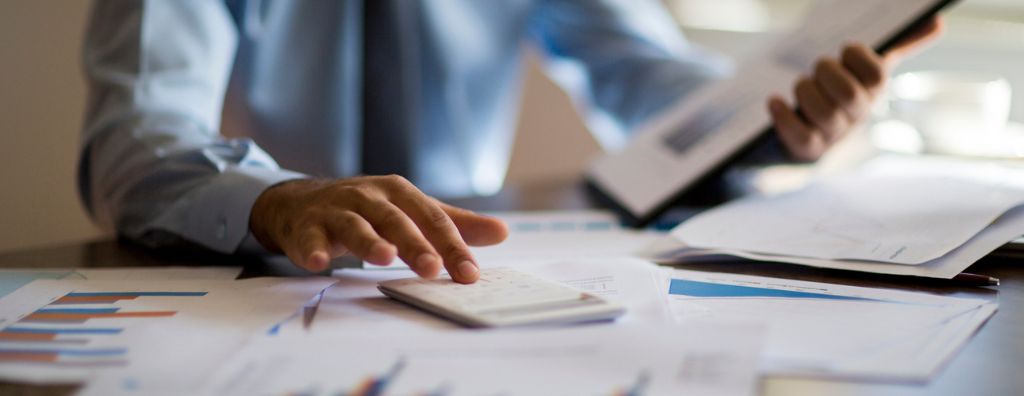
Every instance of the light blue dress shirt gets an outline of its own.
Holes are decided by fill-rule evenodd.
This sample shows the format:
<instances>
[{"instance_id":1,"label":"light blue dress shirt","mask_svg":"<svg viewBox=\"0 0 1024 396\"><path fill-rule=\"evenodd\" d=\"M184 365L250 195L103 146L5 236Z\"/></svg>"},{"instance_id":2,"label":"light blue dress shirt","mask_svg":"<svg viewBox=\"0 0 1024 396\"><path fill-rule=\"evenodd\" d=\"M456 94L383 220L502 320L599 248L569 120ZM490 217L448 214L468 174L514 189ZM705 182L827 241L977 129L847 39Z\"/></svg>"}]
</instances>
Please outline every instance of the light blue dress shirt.
<instances>
[{"instance_id":1,"label":"light blue dress shirt","mask_svg":"<svg viewBox=\"0 0 1024 396\"><path fill-rule=\"evenodd\" d=\"M509 160L522 81L524 52L534 47L549 61L576 69L579 84L565 84L592 114L600 114L628 129L708 80L723 77L729 64L686 43L658 1L646 0L429 0L414 4L416 26L401 33L404 62L396 62L392 70L363 70L363 1L265 0L261 1L171 0L96 1L83 51L84 66L89 85L89 102L83 135L78 183L83 201L94 218L124 236L154 247L185 242L227 253L245 250L250 208L259 194L274 183L310 176L347 177L363 174L362 137L378 131L362 131L360 98L364 73L413 73L416 83L400 87L417 99L412 109L397 100L393 111L416 115L417 126L404 133L408 148L381 159L410 164L404 175L430 195L451 196L493 193L500 188Z\"/></svg>"}]
</instances>

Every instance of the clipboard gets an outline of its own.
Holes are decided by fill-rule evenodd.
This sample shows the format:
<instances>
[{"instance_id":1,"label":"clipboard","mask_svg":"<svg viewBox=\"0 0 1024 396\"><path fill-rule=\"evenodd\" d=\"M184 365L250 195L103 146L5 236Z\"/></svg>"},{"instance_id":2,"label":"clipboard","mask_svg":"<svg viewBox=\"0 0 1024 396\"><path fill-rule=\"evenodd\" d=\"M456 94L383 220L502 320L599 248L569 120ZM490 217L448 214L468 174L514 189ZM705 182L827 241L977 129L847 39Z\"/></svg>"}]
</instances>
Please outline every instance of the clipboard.
<instances>
[{"instance_id":1,"label":"clipboard","mask_svg":"<svg viewBox=\"0 0 1024 396\"><path fill-rule=\"evenodd\" d=\"M714 83L688 96L636 131L633 141L623 151L603 156L587 170L585 178L587 190L601 202L619 214L625 225L643 227L654 221L693 188L717 177L731 164L769 142L774 134L767 112L763 103L772 92L791 92L790 86L804 70L809 69L821 52L807 52L817 48L836 49L849 40L871 43L878 53L885 53L931 18L959 0L833 0L819 3L803 25L756 59L768 61L739 66L735 79ZM820 14L828 14L830 7L836 8L834 20L827 20ZM703 128L704 133L685 133Z\"/></svg>"}]
</instances>

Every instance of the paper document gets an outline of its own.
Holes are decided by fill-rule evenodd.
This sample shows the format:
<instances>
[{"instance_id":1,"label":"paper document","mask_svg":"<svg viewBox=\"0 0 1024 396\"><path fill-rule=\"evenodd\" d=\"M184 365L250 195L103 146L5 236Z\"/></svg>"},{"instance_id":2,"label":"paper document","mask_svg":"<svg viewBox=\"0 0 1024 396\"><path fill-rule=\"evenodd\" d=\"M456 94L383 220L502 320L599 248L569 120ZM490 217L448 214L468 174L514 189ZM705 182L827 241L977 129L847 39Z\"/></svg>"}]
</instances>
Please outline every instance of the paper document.
<instances>
[{"instance_id":1,"label":"paper document","mask_svg":"<svg viewBox=\"0 0 1024 396\"><path fill-rule=\"evenodd\" d=\"M289 316L318 291L335 282L329 278L258 278L238 281L208 280L148 281L38 280L0 299L0 378L11 381L47 383L80 381L101 377L116 379L115 383L135 391L186 393L195 388L220 361L231 355L250 335L265 332L277 322Z\"/></svg>"},{"instance_id":2,"label":"paper document","mask_svg":"<svg viewBox=\"0 0 1024 396\"><path fill-rule=\"evenodd\" d=\"M492 247L472 248L479 261L511 258L572 259L592 257L620 257L631 256L635 252L663 234L646 230L638 230L622 227L614 214L606 211L543 211L541 212L517 212L495 213L493 214L505 221L510 230L509 238L501 244Z\"/></svg>"},{"instance_id":3,"label":"paper document","mask_svg":"<svg viewBox=\"0 0 1024 396\"><path fill-rule=\"evenodd\" d=\"M633 134L634 138L625 149L602 158L588 171L588 176L598 187L637 219L649 219L664 204L753 141L772 123L765 104L771 95L792 93L792 87L801 75L811 72L816 58L827 55L836 57L842 45L849 42L861 42L873 47L882 44L924 13L939 4L943 0L864 0L854 1L830 0L817 2L803 24L762 53L754 54L750 61L740 65L733 78L707 85L704 89L689 95Z\"/></svg>"},{"instance_id":4,"label":"paper document","mask_svg":"<svg viewBox=\"0 0 1024 396\"><path fill-rule=\"evenodd\" d=\"M928 294L855 287L772 278L678 270L668 270L670 307L677 320L683 323L699 321L723 322L754 321L767 324L768 330L762 368L766 373L778 375L815 376L846 379L925 382L943 365L996 310L996 304L988 301L937 296Z\"/></svg>"},{"instance_id":5,"label":"paper document","mask_svg":"<svg viewBox=\"0 0 1024 396\"><path fill-rule=\"evenodd\" d=\"M163 280L186 279L230 280L236 278L241 271L241 267L154 267L150 268L87 268L38 270L34 269L8 269L0 270L0 298L37 279L66 279L89 280Z\"/></svg>"},{"instance_id":6,"label":"paper document","mask_svg":"<svg viewBox=\"0 0 1024 396\"><path fill-rule=\"evenodd\" d=\"M268 338L250 345L220 370L211 381L208 393L217 395L292 394L317 395L572 395L731 395L754 394L757 380L756 370L761 327L740 325L652 328L601 326L579 326L563 329L482 331L463 330L441 334L412 333L401 336L385 336L364 332L339 332L312 337Z\"/></svg>"},{"instance_id":7,"label":"paper document","mask_svg":"<svg viewBox=\"0 0 1024 396\"><path fill-rule=\"evenodd\" d=\"M1024 189L1012 186L993 184L960 177L918 174L889 176L851 175L815 183L801 190L768 197L752 197L731 202L699 214L674 229L671 234L689 246L701 248L742 250L748 252L825 259L847 259L902 264L921 264L947 254L975 236L1006 212L1024 201Z\"/></svg>"},{"instance_id":8,"label":"paper document","mask_svg":"<svg viewBox=\"0 0 1024 396\"><path fill-rule=\"evenodd\" d=\"M800 256L796 254L811 248L782 243L775 248L782 251L784 246L790 254L775 254L752 251L754 245L738 248L700 248L686 243L678 238L684 227L691 227L688 233L711 232L726 225L682 224L668 237L660 239L639 252L639 256L662 263L705 262L729 256L761 261L779 262L818 267L876 273L950 279L983 257L1018 237L1024 229L1024 207L1018 206L1005 213L968 240L942 256L915 265L865 260L830 259ZM933 213L923 215L941 219L962 220L961 210L994 197L1008 197L1004 201L1012 201L1008 194L1017 194L1024 200L1024 168L986 162L918 157L882 156L868 162L856 171L855 177L861 180L911 180L909 186L926 179L965 180L967 187L953 186L937 198L927 197L927 203L906 213L894 213L887 222L895 222L930 209ZM834 234L821 235L819 226L809 235L794 237L808 214L826 217L822 220L844 225L838 219L846 218L849 222L871 223L844 210L837 214L827 214L828 202L811 202L813 196L798 198L807 206L785 208L800 215L795 216L779 213L758 213L745 219L741 230L731 230L726 235L745 234L748 229L764 233L766 228L771 228L770 236L780 235L779 230L787 231L794 240L819 241L832 238ZM762 208L765 212L780 209L781 205L772 198L752 198L744 204L747 212ZM701 221L733 222L746 214L731 211L727 205L712 215L719 220L705 218ZM843 200L849 206L862 206L866 202L860 197L880 188L869 184L864 191L853 191ZM917 227L917 237L929 237L942 229L925 230L912 221L909 225ZM973 201L963 191L969 191L989 197ZM848 233L872 234L856 227L838 230ZM724 239L725 235L698 235L696 239ZM742 239L751 238L763 243L767 239L757 235L740 235ZM763 224L766 215L779 223ZM883 210L896 211L899 203ZM877 233L894 233L892 228ZM948 236L944 234L934 239L941 240ZM723 244L730 246L741 244L736 242ZM889 195L887 190L877 194Z\"/></svg>"},{"instance_id":9,"label":"paper document","mask_svg":"<svg viewBox=\"0 0 1024 396\"><path fill-rule=\"evenodd\" d=\"M846 260L832 260L752 253L739 250L711 249L698 249L689 247L672 237L667 237L652 245L641 255L657 262L672 263L701 262L713 257L724 255L752 260L795 264L815 267L884 274L951 279L965 270L970 266L1017 236L1024 227L1024 207L1017 207L998 219L990 226L964 244L942 257L917 265L908 265Z\"/></svg>"}]
</instances>

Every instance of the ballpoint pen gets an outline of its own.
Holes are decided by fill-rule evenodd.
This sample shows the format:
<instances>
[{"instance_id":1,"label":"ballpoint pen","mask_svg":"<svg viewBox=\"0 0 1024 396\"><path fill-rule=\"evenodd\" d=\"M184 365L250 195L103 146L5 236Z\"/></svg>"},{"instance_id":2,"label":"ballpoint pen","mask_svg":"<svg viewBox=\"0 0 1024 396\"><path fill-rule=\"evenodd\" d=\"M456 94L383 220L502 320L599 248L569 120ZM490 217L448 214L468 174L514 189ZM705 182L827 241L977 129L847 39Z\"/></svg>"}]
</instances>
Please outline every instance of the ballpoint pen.
<instances>
[{"instance_id":1,"label":"ballpoint pen","mask_svg":"<svg viewBox=\"0 0 1024 396\"><path fill-rule=\"evenodd\" d=\"M968 273L960 273L951 279L953 282L967 286L998 286L1000 283L1000 279L984 275Z\"/></svg>"}]
</instances>

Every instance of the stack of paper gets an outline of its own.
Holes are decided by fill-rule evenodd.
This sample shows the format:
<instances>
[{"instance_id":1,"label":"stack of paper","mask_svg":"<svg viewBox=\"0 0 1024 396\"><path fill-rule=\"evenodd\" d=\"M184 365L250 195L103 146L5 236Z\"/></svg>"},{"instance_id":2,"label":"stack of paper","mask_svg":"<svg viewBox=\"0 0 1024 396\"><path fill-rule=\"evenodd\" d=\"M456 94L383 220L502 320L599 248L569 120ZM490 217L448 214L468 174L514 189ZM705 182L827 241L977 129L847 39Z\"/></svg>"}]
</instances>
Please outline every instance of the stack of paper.
<instances>
[{"instance_id":1,"label":"stack of paper","mask_svg":"<svg viewBox=\"0 0 1024 396\"><path fill-rule=\"evenodd\" d=\"M666 270L670 310L678 321L689 323L700 321L720 322L751 321L767 324L768 331L762 363L765 374L868 380L925 382L942 366L996 310L997 304L983 300L956 298L917 293L750 276L677 270Z\"/></svg>"},{"instance_id":2,"label":"stack of paper","mask_svg":"<svg viewBox=\"0 0 1024 396\"><path fill-rule=\"evenodd\" d=\"M707 211L690 219L671 231L671 241L660 241L644 253L660 261L686 261L709 255L723 254L758 260L800 264L821 267L881 273L941 278L951 278L985 255L1024 233L1024 186L1020 183L1022 172L981 173L951 172L946 168L897 167L901 172L879 172L883 168L874 163L859 173L818 182L798 191L772 196L741 199Z\"/></svg>"}]
</instances>

